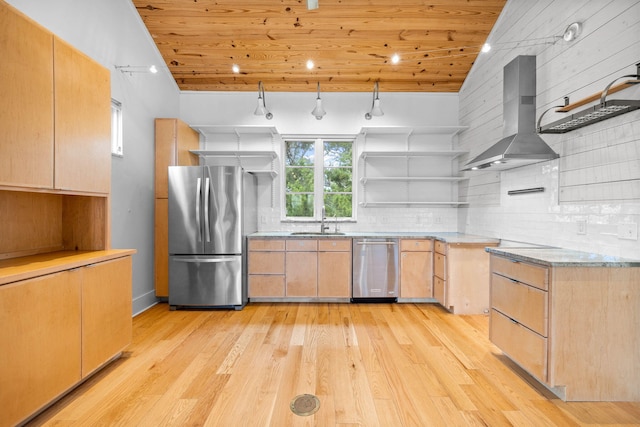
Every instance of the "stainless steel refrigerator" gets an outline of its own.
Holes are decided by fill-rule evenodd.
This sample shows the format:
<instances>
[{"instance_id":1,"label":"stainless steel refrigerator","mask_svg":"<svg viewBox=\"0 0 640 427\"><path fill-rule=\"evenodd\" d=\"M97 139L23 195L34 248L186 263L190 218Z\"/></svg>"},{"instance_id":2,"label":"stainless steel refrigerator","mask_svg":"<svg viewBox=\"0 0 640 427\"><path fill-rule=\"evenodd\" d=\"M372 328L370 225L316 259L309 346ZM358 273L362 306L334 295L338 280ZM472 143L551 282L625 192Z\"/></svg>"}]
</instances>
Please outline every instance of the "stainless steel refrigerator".
<instances>
[{"instance_id":1,"label":"stainless steel refrigerator","mask_svg":"<svg viewBox=\"0 0 640 427\"><path fill-rule=\"evenodd\" d=\"M170 166L168 170L169 233L168 237L169 251L169 304L172 310L178 307L230 307L240 309L248 302L246 266L246 235L257 230L256 206L257 202L256 177L239 167L225 166Z\"/></svg>"}]
</instances>

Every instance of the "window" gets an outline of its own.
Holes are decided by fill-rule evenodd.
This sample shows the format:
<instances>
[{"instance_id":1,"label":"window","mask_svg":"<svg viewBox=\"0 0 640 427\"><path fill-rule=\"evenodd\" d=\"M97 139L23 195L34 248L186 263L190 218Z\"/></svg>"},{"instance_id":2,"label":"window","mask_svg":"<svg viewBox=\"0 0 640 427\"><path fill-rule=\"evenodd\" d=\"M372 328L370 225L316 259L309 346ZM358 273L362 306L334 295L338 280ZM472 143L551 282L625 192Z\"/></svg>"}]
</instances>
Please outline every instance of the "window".
<instances>
[{"instance_id":1,"label":"window","mask_svg":"<svg viewBox=\"0 0 640 427\"><path fill-rule=\"evenodd\" d=\"M289 219L305 219L320 220L322 206L325 206L326 216L344 219L354 219L353 168L353 140L335 140L311 139L309 140L286 140L284 160L285 175L285 217Z\"/></svg>"},{"instance_id":2,"label":"window","mask_svg":"<svg viewBox=\"0 0 640 427\"><path fill-rule=\"evenodd\" d=\"M111 102L111 149L112 155L123 157L123 141L122 118L122 108L121 103L117 101L112 99Z\"/></svg>"}]
</instances>

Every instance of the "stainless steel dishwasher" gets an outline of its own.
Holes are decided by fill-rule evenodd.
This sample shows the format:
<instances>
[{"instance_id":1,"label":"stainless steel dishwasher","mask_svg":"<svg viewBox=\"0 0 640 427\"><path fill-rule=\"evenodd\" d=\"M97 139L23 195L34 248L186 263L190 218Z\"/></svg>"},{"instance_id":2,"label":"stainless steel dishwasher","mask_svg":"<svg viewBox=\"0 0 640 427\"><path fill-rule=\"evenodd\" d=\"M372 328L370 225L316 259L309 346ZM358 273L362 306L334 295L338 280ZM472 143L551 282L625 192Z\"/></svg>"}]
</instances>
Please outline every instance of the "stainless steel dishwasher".
<instances>
[{"instance_id":1,"label":"stainless steel dishwasher","mask_svg":"<svg viewBox=\"0 0 640 427\"><path fill-rule=\"evenodd\" d=\"M355 238L353 242L353 261L352 302L382 302L397 301L399 277L399 259L398 238Z\"/></svg>"}]
</instances>

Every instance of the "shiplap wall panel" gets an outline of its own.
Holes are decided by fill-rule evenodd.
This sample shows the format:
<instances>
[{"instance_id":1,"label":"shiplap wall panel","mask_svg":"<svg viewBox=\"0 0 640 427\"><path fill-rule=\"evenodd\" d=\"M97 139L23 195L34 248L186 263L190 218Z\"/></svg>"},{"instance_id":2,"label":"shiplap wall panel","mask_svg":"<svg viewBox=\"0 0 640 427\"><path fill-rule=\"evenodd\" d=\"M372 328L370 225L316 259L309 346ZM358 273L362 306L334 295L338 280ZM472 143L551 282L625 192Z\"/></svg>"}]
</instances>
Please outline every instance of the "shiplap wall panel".
<instances>
[{"instance_id":1,"label":"shiplap wall panel","mask_svg":"<svg viewBox=\"0 0 640 427\"><path fill-rule=\"evenodd\" d=\"M464 173L471 178L459 185L459 199L470 204L460 215L459 229L471 233L600 252L637 258L639 242L617 238L618 223L640 223L640 110L560 135L542 134L542 138L560 155L560 159L498 173L487 170ZM460 92L460 124L470 129L460 134L457 147L470 152L459 160L462 165L502 138L502 93L503 67L518 55L536 55L537 75L536 119L549 107L562 104L564 95L574 102L603 90L606 85L619 76L636 73L635 64L640 61L640 0L616 0L577 2L569 0L548 0L532 2L525 0L509 0L488 41L495 49L478 57ZM543 176L544 196L511 197L506 195L507 189L524 188L536 182L535 173ZM576 21L583 23L582 32L575 42L568 43L559 38L569 24ZM607 99L640 99L640 88L631 88L612 95ZM563 114L550 112L543 118L543 124L563 118ZM587 235L576 234L578 220L587 221Z\"/></svg>"}]
</instances>

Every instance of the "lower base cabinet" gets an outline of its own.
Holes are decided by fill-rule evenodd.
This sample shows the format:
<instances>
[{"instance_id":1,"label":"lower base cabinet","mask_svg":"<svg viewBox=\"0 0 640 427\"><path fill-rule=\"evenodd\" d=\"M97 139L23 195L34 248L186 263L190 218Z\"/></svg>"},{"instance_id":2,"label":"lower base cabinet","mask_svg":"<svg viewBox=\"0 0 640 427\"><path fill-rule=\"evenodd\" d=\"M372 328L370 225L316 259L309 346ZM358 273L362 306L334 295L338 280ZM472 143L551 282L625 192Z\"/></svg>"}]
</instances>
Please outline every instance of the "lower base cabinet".
<instances>
[{"instance_id":1,"label":"lower base cabinet","mask_svg":"<svg viewBox=\"0 0 640 427\"><path fill-rule=\"evenodd\" d=\"M551 266L491 254L491 285L490 340L511 359L565 401L640 401L640 350L640 330L638 326L640 267L630 267L598 265L583 266L579 263Z\"/></svg>"},{"instance_id":2,"label":"lower base cabinet","mask_svg":"<svg viewBox=\"0 0 640 427\"><path fill-rule=\"evenodd\" d=\"M115 259L12 283L0 286L0 342L3 348L0 357L0 425L15 425L24 421L72 388L90 374L117 355L130 343L132 331L131 298L131 256Z\"/></svg>"},{"instance_id":3,"label":"lower base cabinet","mask_svg":"<svg viewBox=\"0 0 640 427\"><path fill-rule=\"evenodd\" d=\"M350 237L340 239L249 239L248 268L249 299L255 301L300 301L329 300L350 301L352 273L351 267L352 247Z\"/></svg>"},{"instance_id":4,"label":"lower base cabinet","mask_svg":"<svg viewBox=\"0 0 640 427\"><path fill-rule=\"evenodd\" d=\"M132 332L132 319L131 288L132 266L131 257L126 257L90 265L82 269L83 275L82 298L82 377L89 375L123 350L131 342Z\"/></svg>"},{"instance_id":5,"label":"lower base cabinet","mask_svg":"<svg viewBox=\"0 0 640 427\"><path fill-rule=\"evenodd\" d=\"M440 241L435 241L433 277L433 297L445 308L453 314L487 314L489 310L490 268L490 258L484 247L493 246L497 244L492 242L476 243L447 243Z\"/></svg>"},{"instance_id":6,"label":"lower base cabinet","mask_svg":"<svg viewBox=\"0 0 640 427\"><path fill-rule=\"evenodd\" d=\"M70 388L81 380L81 270L71 270L0 286L0 340L3 349L0 355L0 400L2 408L0 412L0 425L9 426L19 423Z\"/></svg>"}]
</instances>

